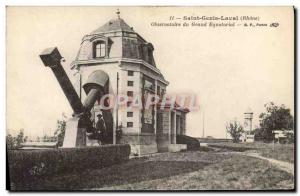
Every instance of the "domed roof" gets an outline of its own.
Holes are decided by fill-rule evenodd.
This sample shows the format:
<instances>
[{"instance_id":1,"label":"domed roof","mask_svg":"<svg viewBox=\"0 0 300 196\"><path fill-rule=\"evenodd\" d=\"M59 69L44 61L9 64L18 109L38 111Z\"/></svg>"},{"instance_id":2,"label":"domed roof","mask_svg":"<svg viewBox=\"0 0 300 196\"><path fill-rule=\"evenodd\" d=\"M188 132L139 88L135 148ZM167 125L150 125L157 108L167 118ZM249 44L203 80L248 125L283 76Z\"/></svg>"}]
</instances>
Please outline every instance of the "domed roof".
<instances>
[{"instance_id":1,"label":"domed roof","mask_svg":"<svg viewBox=\"0 0 300 196\"><path fill-rule=\"evenodd\" d=\"M91 34L95 34L108 32L115 31L121 31L134 32L134 31L123 19L119 18L115 19L113 19L108 22L92 32Z\"/></svg>"}]
</instances>

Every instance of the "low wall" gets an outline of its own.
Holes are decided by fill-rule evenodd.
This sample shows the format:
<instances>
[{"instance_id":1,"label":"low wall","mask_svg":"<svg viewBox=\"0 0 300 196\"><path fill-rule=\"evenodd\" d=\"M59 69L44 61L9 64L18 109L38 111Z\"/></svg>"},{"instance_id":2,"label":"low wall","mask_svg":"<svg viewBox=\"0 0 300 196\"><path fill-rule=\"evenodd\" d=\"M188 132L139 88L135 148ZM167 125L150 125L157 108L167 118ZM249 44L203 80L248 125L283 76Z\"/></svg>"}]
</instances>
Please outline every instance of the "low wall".
<instances>
[{"instance_id":1,"label":"low wall","mask_svg":"<svg viewBox=\"0 0 300 196\"><path fill-rule=\"evenodd\" d=\"M187 144L169 144L168 149L169 152L179 152L185 150L187 150Z\"/></svg>"},{"instance_id":2,"label":"low wall","mask_svg":"<svg viewBox=\"0 0 300 196\"><path fill-rule=\"evenodd\" d=\"M152 133L124 133L121 138L120 143L124 144L145 145L151 145L156 144L156 135Z\"/></svg>"},{"instance_id":3,"label":"low wall","mask_svg":"<svg viewBox=\"0 0 300 196\"><path fill-rule=\"evenodd\" d=\"M201 143L213 143L228 142L232 142L232 139L225 139L211 138L212 139L208 138L195 138Z\"/></svg>"},{"instance_id":4,"label":"low wall","mask_svg":"<svg viewBox=\"0 0 300 196\"><path fill-rule=\"evenodd\" d=\"M130 144L131 148L131 155L141 155L148 154L157 153L158 149L157 150L156 135L152 133L138 133L140 134L134 133L125 133L127 134L123 134L121 139L120 142L120 143L125 144Z\"/></svg>"},{"instance_id":5,"label":"low wall","mask_svg":"<svg viewBox=\"0 0 300 196\"><path fill-rule=\"evenodd\" d=\"M146 145L140 145L130 144L131 148L131 155L133 156L137 156L151 154L156 153L158 152L157 145L158 144Z\"/></svg>"}]
</instances>

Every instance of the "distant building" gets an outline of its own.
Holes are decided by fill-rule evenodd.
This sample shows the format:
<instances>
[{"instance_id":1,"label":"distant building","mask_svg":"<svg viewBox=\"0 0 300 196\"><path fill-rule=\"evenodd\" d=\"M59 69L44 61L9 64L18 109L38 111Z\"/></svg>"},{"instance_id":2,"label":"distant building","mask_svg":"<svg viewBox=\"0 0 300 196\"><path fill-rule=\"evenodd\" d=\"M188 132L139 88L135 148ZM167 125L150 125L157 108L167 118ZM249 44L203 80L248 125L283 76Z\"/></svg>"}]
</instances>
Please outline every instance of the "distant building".
<instances>
[{"instance_id":1,"label":"distant building","mask_svg":"<svg viewBox=\"0 0 300 196\"><path fill-rule=\"evenodd\" d=\"M38 149L53 148L57 147L57 137L55 136L49 136L45 135L42 137L37 137L36 141L30 140L25 141L27 142L22 143L22 149Z\"/></svg>"},{"instance_id":2,"label":"distant building","mask_svg":"<svg viewBox=\"0 0 300 196\"><path fill-rule=\"evenodd\" d=\"M287 134L290 134L294 135L294 131L292 130L274 130L273 132L274 134L275 142L280 143L286 143L287 141Z\"/></svg>"},{"instance_id":3,"label":"distant building","mask_svg":"<svg viewBox=\"0 0 300 196\"><path fill-rule=\"evenodd\" d=\"M243 136L242 139L243 142L254 142L254 134L252 132L252 127L253 113L251 109L249 107L246 112L244 114L244 131L245 131Z\"/></svg>"}]
</instances>

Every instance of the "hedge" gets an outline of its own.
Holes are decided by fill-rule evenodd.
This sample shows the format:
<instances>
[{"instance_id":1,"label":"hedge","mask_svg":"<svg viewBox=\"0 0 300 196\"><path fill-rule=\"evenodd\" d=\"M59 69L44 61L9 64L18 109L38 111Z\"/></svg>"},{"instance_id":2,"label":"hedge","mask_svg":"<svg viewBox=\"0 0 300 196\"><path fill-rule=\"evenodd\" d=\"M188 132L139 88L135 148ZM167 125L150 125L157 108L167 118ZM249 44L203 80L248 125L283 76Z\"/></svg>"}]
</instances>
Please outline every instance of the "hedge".
<instances>
[{"instance_id":1,"label":"hedge","mask_svg":"<svg viewBox=\"0 0 300 196\"><path fill-rule=\"evenodd\" d=\"M177 135L176 138L176 143L179 144L187 144L187 150L199 150L200 148L200 143L198 139L188 136L184 135Z\"/></svg>"},{"instance_id":2,"label":"hedge","mask_svg":"<svg viewBox=\"0 0 300 196\"><path fill-rule=\"evenodd\" d=\"M129 160L130 148L129 144L120 144L116 145L106 145L95 147L73 148L46 149L32 150L9 150L7 155L9 167L9 174L11 185L11 189L22 190L30 189L30 184L34 183L37 180L42 180L43 178L58 174L74 172L79 172L88 169L98 169L125 161Z\"/></svg>"}]
</instances>

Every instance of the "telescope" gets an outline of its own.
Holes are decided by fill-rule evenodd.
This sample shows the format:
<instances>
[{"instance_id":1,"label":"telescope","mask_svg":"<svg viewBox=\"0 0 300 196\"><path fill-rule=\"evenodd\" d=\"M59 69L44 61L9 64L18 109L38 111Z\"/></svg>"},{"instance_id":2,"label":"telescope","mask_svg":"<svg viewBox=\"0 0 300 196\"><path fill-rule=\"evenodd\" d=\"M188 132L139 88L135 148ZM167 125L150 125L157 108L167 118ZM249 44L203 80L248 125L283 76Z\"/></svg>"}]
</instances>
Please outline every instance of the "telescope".
<instances>
[{"instance_id":1,"label":"telescope","mask_svg":"<svg viewBox=\"0 0 300 196\"><path fill-rule=\"evenodd\" d=\"M106 85L108 85L109 76L104 72L100 70L95 71L90 74L86 82L83 86L83 88L87 96L86 97L83 103L81 101L73 86L64 69L61 64L63 58L60 53L56 47L52 47L44 50L40 55L40 57L45 66L51 68L51 69L59 83L73 111L72 117L66 123L66 127L63 145L64 148L78 147L82 147L86 146L86 132L92 132L93 127L92 122L90 118L92 109L96 101L101 99L101 98L105 93Z\"/></svg>"}]
</instances>

